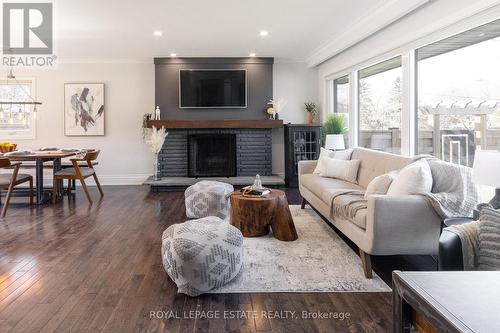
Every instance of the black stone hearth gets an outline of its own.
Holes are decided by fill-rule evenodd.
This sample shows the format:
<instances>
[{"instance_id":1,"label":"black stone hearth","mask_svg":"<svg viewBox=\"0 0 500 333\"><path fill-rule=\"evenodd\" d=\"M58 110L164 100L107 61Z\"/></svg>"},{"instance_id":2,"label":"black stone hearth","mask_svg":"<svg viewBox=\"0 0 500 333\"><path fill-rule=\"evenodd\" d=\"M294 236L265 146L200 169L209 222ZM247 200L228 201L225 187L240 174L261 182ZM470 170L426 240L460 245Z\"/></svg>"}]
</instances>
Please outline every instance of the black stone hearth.
<instances>
[{"instance_id":1,"label":"black stone hearth","mask_svg":"<svg viewBox=\"0 0 500 333\"><path fill-rule=\"evenodd\" d=\"M235 176L254 176L259 173L262 176L270 176L272 173L272 133L271 129L168 129L169 133L159 156L160 164L160 177L197 177L190 175L190 166L191 162L189 137L201 135L216 137L223 135L232 135L235 139ZM210 165L219 163L212 162Z\"/></svg>"},{"instance_id":2,"label":"black stone hearth","mask_svg":"<svg viewBox=\"0 0 500 333\"><path fill-rule=\"evenodd\" d=\"M213 134L192 134L188 135L188 177L216 177L220 176L227 177L232 177L236 176L236 134L223 134L215 133Z\"/></svg>"}]
</instances>

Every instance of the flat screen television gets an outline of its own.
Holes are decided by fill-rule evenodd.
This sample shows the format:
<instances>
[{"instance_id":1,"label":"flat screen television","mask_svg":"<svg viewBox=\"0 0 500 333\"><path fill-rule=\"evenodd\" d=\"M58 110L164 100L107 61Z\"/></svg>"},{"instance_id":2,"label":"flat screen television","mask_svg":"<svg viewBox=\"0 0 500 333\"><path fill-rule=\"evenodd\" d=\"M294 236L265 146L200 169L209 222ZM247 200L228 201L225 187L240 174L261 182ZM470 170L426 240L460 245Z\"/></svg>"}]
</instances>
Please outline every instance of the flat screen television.
<instances>
[{"instance_id":1,"label":"flat screen television","mask_svg":"<svg viewBox=\"0 0 500 333\"><path fill-rule=\"evenodd\" d=\"M246 70L236 69L216 69L212 70L200 69L193 69L189 70L180 70L180 108L247 108L247 89Z\"/></svg>"}]
</instances>

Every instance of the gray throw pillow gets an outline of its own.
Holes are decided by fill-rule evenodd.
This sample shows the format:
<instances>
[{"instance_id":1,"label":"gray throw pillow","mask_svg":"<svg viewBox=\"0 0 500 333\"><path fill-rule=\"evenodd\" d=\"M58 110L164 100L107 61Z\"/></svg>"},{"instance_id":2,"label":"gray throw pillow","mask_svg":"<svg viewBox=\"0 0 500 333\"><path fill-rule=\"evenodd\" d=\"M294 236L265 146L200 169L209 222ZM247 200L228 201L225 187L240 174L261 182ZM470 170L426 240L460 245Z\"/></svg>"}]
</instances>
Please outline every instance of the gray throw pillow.
<instances>
[{"instance_id":1,"label":"gray throw pillow","mask_svg":"<svg viewBox=\"0 0 500 333\"><path fill-rule=\"evenodd\" d=\"M479 230L479 270L500 270L500 211L489 208L483 208L481 212Z\"/></svg>"}]
</instances>

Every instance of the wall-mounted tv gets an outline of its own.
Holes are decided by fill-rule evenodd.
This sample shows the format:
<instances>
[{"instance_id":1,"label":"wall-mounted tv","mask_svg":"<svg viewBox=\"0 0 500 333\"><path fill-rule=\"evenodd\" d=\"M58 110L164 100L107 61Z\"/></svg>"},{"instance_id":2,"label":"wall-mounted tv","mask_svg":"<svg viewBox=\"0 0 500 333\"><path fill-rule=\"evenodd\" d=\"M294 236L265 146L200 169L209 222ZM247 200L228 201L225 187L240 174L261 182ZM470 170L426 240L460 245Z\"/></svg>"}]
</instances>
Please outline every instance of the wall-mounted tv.
<instances>
[{"instance_id":1,"label":"wall-mounted tv","mask_svg":"<svg viewBox=\"0 0 500 333\"><path fill-rule=\"evenodd\" d=\"M247 108L247 87L246 70L242 69L190 69L188 70L180 70L180 100L179 102L180 108Z\"/></svg>"}]
</instances>

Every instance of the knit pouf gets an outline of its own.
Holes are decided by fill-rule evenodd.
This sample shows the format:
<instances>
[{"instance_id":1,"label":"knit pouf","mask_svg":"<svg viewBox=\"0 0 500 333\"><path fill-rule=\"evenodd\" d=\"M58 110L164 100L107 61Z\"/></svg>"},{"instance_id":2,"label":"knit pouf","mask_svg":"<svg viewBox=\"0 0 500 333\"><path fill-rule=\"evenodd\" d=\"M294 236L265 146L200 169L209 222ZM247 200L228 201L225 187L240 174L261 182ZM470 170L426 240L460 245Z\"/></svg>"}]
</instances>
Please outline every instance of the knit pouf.
<instances>
[{"instance_id":1,"label":"knit pouf","mask_svg":"<svg viewBox=\"0 0 500 333\"><path fill-rule=\"evenodd\" d=\"M218 287L225 285L238 275L242 267L242 251L243 237L240 231L225 221L217 217L208 217L196 220L190 220L184 223L172 225L163 232L162 239L162 261L165 269L170 277L176 284L179 292L192 296L197 296Z\"/></svg>"},{"instance_id":2,"label":"knit pouf","mask_svg":"<svg viewBox=\"0 0 500 333\"><path fill-rule=\"evenodd\" d=\"M185 194L186 215L190 218L201 218L209 216L216 216L225 219L228 217L229 209L229 201L225 196L235 191L232 185L226 183L215 181L200 181L186 189Z\"/></svg>"}]
</instances>

